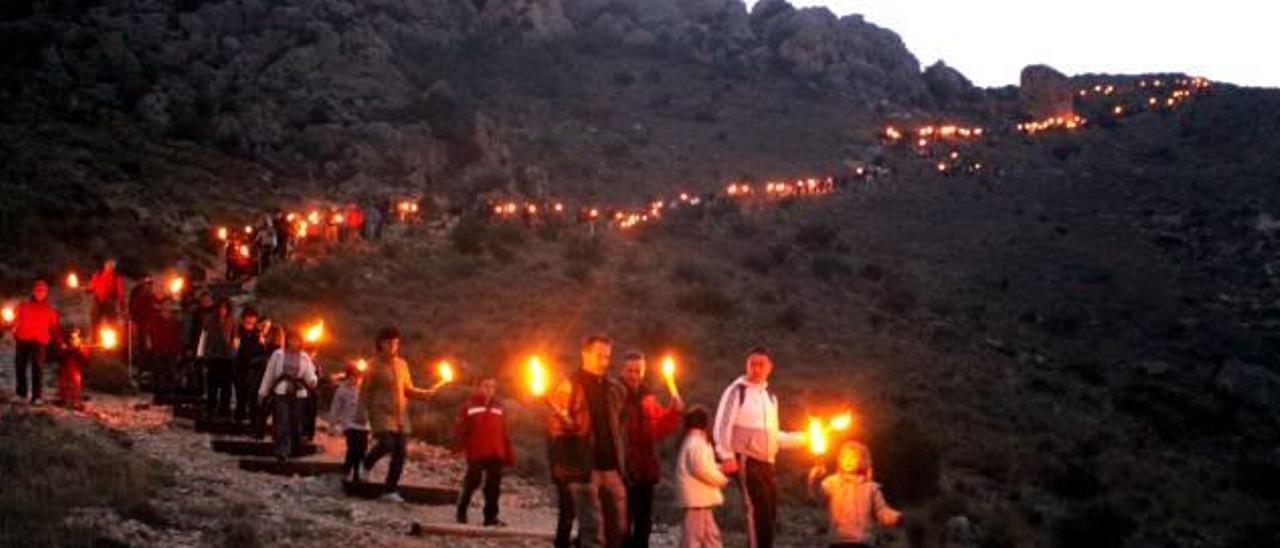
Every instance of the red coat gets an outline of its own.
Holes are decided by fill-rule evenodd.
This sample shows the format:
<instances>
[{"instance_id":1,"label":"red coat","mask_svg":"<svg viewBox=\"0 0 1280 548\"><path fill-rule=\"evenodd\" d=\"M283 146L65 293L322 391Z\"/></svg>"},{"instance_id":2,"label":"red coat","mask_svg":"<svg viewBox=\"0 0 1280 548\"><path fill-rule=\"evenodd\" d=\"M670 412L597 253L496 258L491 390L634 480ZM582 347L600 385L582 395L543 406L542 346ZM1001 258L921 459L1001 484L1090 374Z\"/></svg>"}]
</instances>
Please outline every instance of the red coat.
<instances>
[{"instance_id":1,"label":"red coat","mask_svg":"<svg viewBox=\"0 0 1280 548\"><path fill-rule=\"evenodd\" d=\"M498 459L508 466L514 463L514 455L511 445L502 408L497 400L487 402L482 394L475 394L460 408L455 430L456 442L465 453L467 461Z\"/></svg>"},{"instance_id":2,"label":"red coat","mask_svg":"<svg viewBox=\"0 0 1280 548\"><path fill-rule=\"evenodd\" d=\"M156 355L161 357L172 358L180 357L184 351L184 337L182 324L178 319L156 316L147 327L151 346L151 351Z\"/></svg>"},{"instance_id":3,"label":"red coat","mask_svg":"<svg viewBox=\"0 0 1280 548\"><path fill-rule=\"evenodd\" d=\"M123 278L115 271L108 272L104 270L100 270L93 275L89 284L89 290L94 296L96 302L105 304L113 303L123 308L125 296L125 286Z\"/></svg>"},{"instance_id":4,"label":"red coat","mask_svg":"<svg viewBox=\"0 0 1280 548\"><path fill-rule=\"evenodd\" d=\"M661 477L661 467L656 452L658 442L675 432L680 424L681 412L673 405L663 408L658 402L657 397L646 388L641 388L639 395L629 394L624 413L624 425L627 443L626 452L627 474L628 479L635 481L657 483Z\"/></svg>"},{"instance_id":5,"label":"red coat","mask_svg":"<svg viewBox=\"0 0 1280 548\"><path fill-rule=\"evenodd\" d=\"M46 301L39 301L29 300L20 304L17 308L15 316L14 333L15 340L22 342L34 342L47 346L51 341L59 339L60 335L59 315L56 309Z\"/></svg>"}]
</instances>

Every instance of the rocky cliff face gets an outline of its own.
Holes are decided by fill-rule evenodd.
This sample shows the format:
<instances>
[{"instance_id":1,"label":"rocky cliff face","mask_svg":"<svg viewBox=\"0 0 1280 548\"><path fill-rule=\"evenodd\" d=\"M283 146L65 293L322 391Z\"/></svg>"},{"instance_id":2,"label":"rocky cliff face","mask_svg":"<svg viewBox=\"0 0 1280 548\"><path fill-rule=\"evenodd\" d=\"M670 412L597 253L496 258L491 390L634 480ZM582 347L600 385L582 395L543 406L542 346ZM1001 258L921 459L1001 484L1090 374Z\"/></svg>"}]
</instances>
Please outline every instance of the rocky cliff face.
<instances>
[{"instance_id":1,"label":"rocky cliff face","mask_svg":"<svg viewBox=\"0 0 1280 548\"><path fill-rule=\"evenodd\" d=\"M977 98L967 79L950 69L925 75L897 35L854 16L839 18L826 9L796 9L782 0L762 1L749 13L742 0L179 0L96 0L77 4L20 0L0 10L0 73L5 102L35 105L34 109L10 109L6 116L39 118L49 111L86 122L108 114L141 121L161 136L196 142L287 169L308 166L309 174L337 182L386 178L416 186L479 167L505 169L509 155L496 136L492 122L467 107L466 93L448 91L449 70L425 62L479 43L498 48L558 40L603 39L606 44L641 47L727 69L824 85L869 103L887 100L910 106L932 106Z\"/></svg>"},{"instance_id":2,"label":"rocky cliff face","mask_svg":"<svg viewBox=\"0 0 1280 548\"><path fill-rule=\"evenodd\" d=\"M1024 112L1039 119L1070 114L1074 112L1071 79L1047 65L1031 65L1023 69L1020 79L1020 101Z\"/></svg>"}]
</instances>

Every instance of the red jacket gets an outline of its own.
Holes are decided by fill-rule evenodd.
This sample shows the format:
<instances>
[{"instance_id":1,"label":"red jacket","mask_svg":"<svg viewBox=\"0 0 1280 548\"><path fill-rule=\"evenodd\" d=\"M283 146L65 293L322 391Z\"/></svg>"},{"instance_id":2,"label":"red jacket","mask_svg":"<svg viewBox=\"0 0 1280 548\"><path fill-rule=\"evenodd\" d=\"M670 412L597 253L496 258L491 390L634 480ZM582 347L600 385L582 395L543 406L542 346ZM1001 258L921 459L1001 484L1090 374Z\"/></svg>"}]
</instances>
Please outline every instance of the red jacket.
<instances>
[{"instance_id":1,"label":"red jacket","mask_svg":"<svg viewBox=\"0 0 1280 548\"><path fill-rule=\"evenodd\" d=\"M488 459L499 459L507 466L514 464L514 456L507 430L502 408L497 400L486 402L483 394L474 394L461 406L455 429L455 441L465 451L467 461L474 461Z\"/></svg>"},{"instance_id":2,"label":"red jacket","mask_svg":"<svg viewBox=\"0 0 1280 548\"><path fill-rule=\"evenodd\" d=\"M34 342L47 346L51 341L60 339L60 328L58 311L47 301L40 301L28 300L17 307L14 326L14 338L20 342Z\"/></svg>"},{"instance_id":3,"label":"red jacket","mask_svg":"<svg viewBox=\"0 0 1280 548\"><path fill-rule=\"evenodd\" d=\"M184 336L182 323L178 319L156 316L147 327L152 351L157 356L168 358L180 357L184 351Z\"/></svg>"},{"instance_id":4,"label":"red jacket","mask_svg":"<svg viewBox=\"0 0 1280 548\"><path fill-rule=\"evenodd\" d=\"M105 304L113 303L123 308L125 296L125 286L123 278L115 271L108 272L103 269L93 274L89 286L89 290L94 296L96 302Z\"/></svg>"},{"instance_id":5,"label":"red jacket","mask_svg":"<svg viewBox=\"0 0 1280 548\"><path fill-rule=\"evenodd\" d=\"M661 477L661 467L656 452L657 443L676 431L680 423L681 413L674 404L664 408L659 404L656 396L646 387L641 387L637 394L634 390L629 393L624 412L624 425L627 443L626 452L627 478L634 481L657 483Z\"/></svg>"}]
</instances>

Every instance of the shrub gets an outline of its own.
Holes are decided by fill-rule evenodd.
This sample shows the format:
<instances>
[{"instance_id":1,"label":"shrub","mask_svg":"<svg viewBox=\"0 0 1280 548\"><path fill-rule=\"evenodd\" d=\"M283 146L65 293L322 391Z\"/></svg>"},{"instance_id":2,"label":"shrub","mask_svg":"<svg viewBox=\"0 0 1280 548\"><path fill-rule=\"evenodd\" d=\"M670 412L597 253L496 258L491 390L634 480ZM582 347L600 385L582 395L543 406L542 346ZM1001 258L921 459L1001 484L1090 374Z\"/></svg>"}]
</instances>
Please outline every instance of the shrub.
<instances>
[{"instance_id":1,"label":"shrub","mask_svg":"<svg viewBox=\"0 0 1280 548\"><path fill-rule=\"evenodd\" d=\"M728 317L735 310L735 301L718 288L714 287L702 287L685 293L677 297L676 304L677 308L687 313L720 318Z\"/></svg>"},{"instance_id":2,"label":"shrub","mask_svg":"<svg viewBox=\"0 0 1280 548\"><path fill-rule=\"evenodd\" d=\"M108 355L106 356L96 356L90 365L83 371L83 384L86 389L110 394L123 395L133 394L137 391L130 378L127 363L120 357Z\"/></svg>"},{"instance_id":3,"label":"shrub","mask_svg":"<svg viewBox=\"0 0 1280 548\"><path fill-rule=\"evenodd\" d=\"M1064 548L1073 548L1087 546L1093 548L1121 548L1134 531L1135 525L1134 520L1109 503L1099 503L1078 509L1059 521L1054 529L1055 545Z\"/></svg>"},{"instance_id":4,"label":"shrub","mask_svg":"<svg viewBox=\"0 0 1280 548\"><path fill-rule=\"evenodd\" d=\"M851 276L853 272L852 268L844 262L836 258L825 256L819 256L813 258L810 265L812 274L817 278L825 282L831 282L841 278L845 278Z\"/></svg>"},{"instance_id":5,"label":"shrub","mask_svg":"<svg viewBox=\"0 0 1280 548\"><path fill-rule=\"evenodd\" d=\"M893 425L891 429L877 436L871 445L876 448L874 455L877 479L885 486L887 496L905 506L924 502L937 495L940 489L941 452L937 443L918 426L911 422L904 420Z\"/></svg>"},{"instance_id":6,"label":"shrub","mask_svg":"<svg viewBox=\"0 0 1280 548\"><path fill-rule=\"evenodd\" d=\"M708 276L698 264L682 261L674 266L672 272L672 277L677 281L689 284L698 284L705 283L709 280Z\"/></svg>"},{"instance_id":7,"label":"shrub","mask_svg":"<svg viewBox=\"0 0 1280 548\"><path fill-rule=\"evenodd\" d=\"M806 320L806 316L804 308L797 304L793 303L788 305L776 315L776 321L778 325L792 332L797 332L802 328Z\"/></svg>"},{"instance_id":8,"label":"shrub","mask_svg":"<svg viewBox=\"0 0 1280 548\"><path fill-rule=\"evenodd\" d=\"M486 229L485 225L476 219L464 219L450 232L449 237L451 243L456 251L465 255L472 255L480 253L483 249Z\"/></svg>"},{"instance_id":9,"label":"shrub","mask_svg":"<svg viewBox=\"0 0 1280 548\"><path fill-rule=\"evenodd\" d=\"M839 235L836 229L824 224L809 224L799 229L794 236L795 242L803 248L809 250L818 251L830 249L839 239Z\"/></svg>"}]
</instances>

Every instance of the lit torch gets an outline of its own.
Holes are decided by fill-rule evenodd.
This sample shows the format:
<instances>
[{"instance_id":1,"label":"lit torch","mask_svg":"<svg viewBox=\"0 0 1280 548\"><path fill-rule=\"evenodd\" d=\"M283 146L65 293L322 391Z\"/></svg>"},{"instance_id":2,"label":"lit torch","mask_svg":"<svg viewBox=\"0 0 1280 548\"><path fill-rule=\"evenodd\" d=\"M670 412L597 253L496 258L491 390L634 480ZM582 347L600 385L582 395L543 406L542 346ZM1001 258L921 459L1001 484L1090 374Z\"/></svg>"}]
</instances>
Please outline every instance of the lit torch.
<instances>
[{"instance_id":1,"label":"lit torch","mask_svg":"<svg viewBox=\"0 0 1280 548\"><path fill-rule=\"evenodd\" d=\"M318 344L323 338L324 334L324 323L322 319L306 329L303 334L304 341L309 344L312 345Z\"/></svg>"},{"instance_id":2,"label":"lit torch","mask_svg":"<svg viewBox=\"0 0 1280 548\"><path fill-rule=\"evenodd\" d=\"M538 356L530 356L528 363L528 371L527 375L530 392L535 398L541 398L546 395L549 385L549 376L547 371L541 360Z\"/></svg>"},{"instance_id":3,"label":"lit torch","mask_svg":"<svg viewBox=\"0 0 1280 548\"><path fill-rule=\"evenodd\" d=\"M219 241L226 241L228 237L228 231L226 227L219 227L216 231L216 236Z\"/></svg>"},{"instance_id":4,"label":"lit torch","mask_svg":"<svg viewBox=\"0 0 1280 548\"><path fill-rule=\"evenodd\" d=\"M821 458L827 451L827 436L821 419L817 418L810 418L808 422L807 434L810 452L817 458Z\"/></svg>"},{"instance_id":5,"label":"lit torch","mask_svg":"<svg viewBox=\"0 0 1280 548\"><path fill-rule=\"evenodd\" d=\"M6 325L14 323L16 316L15 309L11 306L5 306L0 312L0 319Z\"/></svg>"},{"instance_id":6,"label":"lit torch","mask_svg":"<svg viewBox=\"0 0 1280 548\"><path fill-rule=\"evenodd\" d=\"M67 288L74 290L79 289L80 285L78 275L74 272L70 272L67 276L65 281Z\"/></svg>"},{"instance_id":7,"label":"lit torch","mask_svg":"<svg viewBox=\"0 0 1280 548\"><path fill-rule=\"evenodd\" d=\"M113 350L119 346L119 336L116 330L112 327L104 325L99 329L98 336L100 346L106 350Z\"/></svg>"},{"instance_id":8,"label":"lit torch","mask_svg":"<svg viewBox=\"0 0 1280 548\"><path fill-rule=\"evenodd\" d=\"M680 399L679 393L675 382L676 364L673 357L668 356L663 359L662 366L662 375L666 383L669 392L673 398Z\"/></svg>"},{"instance_id":9,"label":"lit torch","mask_svg":"<svg viewBox=\"0 0 1280 548\"><path fill-rule=\"evenodd\" d=\"M168 283L168 290L175 298L180 296L185 286L185 280L181 277L174 276Z\"/></svg>"},{"instance_id":10,"label":"lit torch","mask_svg":"<svg viewBox=\"0 0 1280 548\"><path fill-rule=\"evenodd\" d=\"M847 430L853 425L853 417L851 412L847 411L837 416L832 418L829 423L832 430L838 432Z\"/></svg>"},{"instance_id":11,"label":"lit torch","mask_svg":"<svg viewBox=\"0 0 1280 548\"><path fill-rule=\"evenodd\" d=\"M363 359L358 359L354 364L358 372L362 374L368 369L368 364L367 360Z\"/></svg>"},{"instance_id":12,"label":"lit torch","mask_svg":"<svg viewBox=\"0 0 1280 548\"><path fill-rule=\"evenodd\" d=\"M447 361L442 361L436 366L436 371L439 379L432 388L433 390L452 382L455 378L455 372L451 364Z\"/></svg>"}]
</instances>

